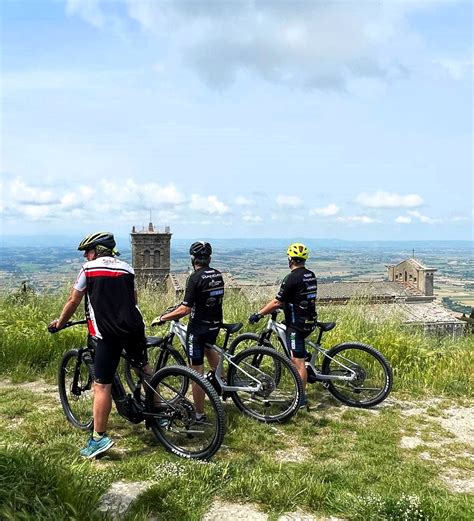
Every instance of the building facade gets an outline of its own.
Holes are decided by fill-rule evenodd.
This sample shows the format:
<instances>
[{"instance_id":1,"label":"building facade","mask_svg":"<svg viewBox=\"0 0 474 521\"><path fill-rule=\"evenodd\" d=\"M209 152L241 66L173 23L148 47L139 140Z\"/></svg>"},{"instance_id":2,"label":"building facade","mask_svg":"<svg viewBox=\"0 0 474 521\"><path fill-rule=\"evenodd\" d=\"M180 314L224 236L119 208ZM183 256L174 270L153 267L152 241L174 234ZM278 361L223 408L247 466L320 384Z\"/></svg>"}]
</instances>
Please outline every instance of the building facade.
<instances>
[{"instance_id":1,"label":"building facade","mask_svg":"<svg viewBox=\"0 0 474 521\"><path fill-rule=\"evenodd\" d=\"M403 261L396 265L387 266L388 272L388 277L389 281L401 283L416 288L425 296L434 296L434 286L433 281L434 273L438 270L431 268L426 268L413 258L411 258Z\"/></svg>"},{"instance_id":2,"label":"building facade","mask_svg":"<svg viewBox=\"0 0 474 521\"><path fill-rule=\"evenodd\" d=\"M170 264L171 260L170 251L171 233L169 227L165 227L164 231L160 231L150 222L147 228L143 228L138 231L134 225L131 232L132 262L138 282L151 282L160 283L166 280L170 272Z\"/></svg>"}]
</instances>

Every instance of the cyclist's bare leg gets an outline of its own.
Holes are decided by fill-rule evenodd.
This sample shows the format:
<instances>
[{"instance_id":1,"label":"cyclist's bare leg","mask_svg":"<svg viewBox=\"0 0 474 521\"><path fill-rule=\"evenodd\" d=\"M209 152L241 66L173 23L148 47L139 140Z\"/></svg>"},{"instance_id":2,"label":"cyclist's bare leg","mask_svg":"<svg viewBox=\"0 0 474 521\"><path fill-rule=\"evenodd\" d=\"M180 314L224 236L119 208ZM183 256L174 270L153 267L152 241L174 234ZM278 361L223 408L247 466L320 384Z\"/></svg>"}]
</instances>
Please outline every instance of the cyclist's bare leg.
<instances>
[{"instance_id":1,"label":"cyclist's bare leg","mask_svg":"<svg viewBox=\"0 0 474 521\"><path fill-rule=\"evenodd\" d=\"M197 413L202 414L204 413L204 406L205 394L203 389L199 385L192 381L192 391L195 408ZM191 368L198 372L199 374L203 375L204 371L204 364L199 365L195 365L191 364Z\"/></svg>"},{"instance_id":2,"label":"cyclist's bare leg","mask_svg":"<svg viewBox=\"0 0 474 521\"><path fill-rule=\"evenodd\" d=\"M102 384L95 382L94 385L93 416L94 422L94 430L97 432L105 432L107 427L108 419L111 410L112 404L111 390L112 384Z\"/></svg>"},{"instance_id":3,"label":"cyclist's bare leg","mask_svg":"<svg viewBox=\"0 0 474 521\"><path fill-rule=\"evenodd\" d=\"M143 386L144 392L146 392L147 382L150 380L154 373L152 367L148 364L147 364L141 368L133 367L134 372L138 375L136 376L142 377L142 375L144 380ZM161 401L159 395L155 393L154 400L154 404L155 406L160 405Z\"/></svg>"},{"instance_id":4,"label":"cyclist's bare leg","mask_svg":"<svg viewBox=\"0 0 474 521\"><path fill-rule=\"evenodd\" d=\"M292 355L292 361L294 365L295 365L300 376L303 384L303 392L306 393L307 375L307 371L304 358L296 358Z\"/></svg>"},{"instance_id":5,"label":"cyclist's bare leg","mask_svg":"<svg viewBox=\"0 0 474 521\"><path fill-rule=\"evenodd\" d=\"M212 370L216 371L218 366L219 360L219 354L215 351L213 349L207 348L205 350L206 357Z\"/></svg>"}]
</instances>

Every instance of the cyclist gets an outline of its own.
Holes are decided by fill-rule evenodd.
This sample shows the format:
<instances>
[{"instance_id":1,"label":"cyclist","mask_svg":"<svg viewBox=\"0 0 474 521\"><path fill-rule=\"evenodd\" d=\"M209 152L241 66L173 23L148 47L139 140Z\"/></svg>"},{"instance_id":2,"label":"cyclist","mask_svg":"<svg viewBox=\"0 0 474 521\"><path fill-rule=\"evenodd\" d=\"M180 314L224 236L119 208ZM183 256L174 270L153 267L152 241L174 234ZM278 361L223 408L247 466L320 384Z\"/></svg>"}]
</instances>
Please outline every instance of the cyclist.
<instances>
[{"instance_id":1,"label":"cyclist","mask_svg":"<svg viewBox=\"0 0 474 521\"><path fill-rule=\"evenodd\" d=\"M283 308L285 313L286 333L287 344L292 351L292 359L302 379L304 390L306 389L307 373L305 362L306 353L304 339L315 329L317 316L315 303L317 292L317 280L315 274L305 267L309 254L308 248L300 243L293 243L288 248L287 253L289 267L291 271L284 279L275 298L269 302L257 313L252 314L249 318L249 323L257 323L264 315L269 314L279 308ZM304 392L300 403L301 407L307 406L307 399Z\"/></svg>"},{"instance_id":2,"label":"cyclist","mask_svg":"<svg viewBox=\"0 0 474 521\"><path fill-rule=\"evenodd\" d=\"M152 325L156 325L166 321L178 319L190 314L190 320L187 328L186 345L187 352L191 367L202 375L204 371L204 353L212 369L216 369L220 358L216 352L206 347L206 344L214 344L218 335L223 316L222 308L224 293L224 282L221 272L210 267L212 248L208 242L202 241L196 241L190 247L189 252L194 271L187 279L184 298L181 304L174 310L159 317L153 321ZM196 420L202 420L204 413L204 393L200 387L193 385L193 397L196 410Z\"/></svg>"},{"instance_id":3,"label":"cyclist","mask_svg":"<svg viewBox=\"0 0 474 521\"><path fill-rule=\"evenodd\" d=\"M137 306L137 297L134 281L134 270L130 265L116 258L120 254L115 248L116 244L113 234L108 232L97 232L85 237L78 246L78 251L84 251L85 263L82 267L74 284L69 297L59 317L50 323L49 328L61 329L72 316L85 295L85 310L89 334L97 338L94 359L95 374L93 411L94 429L86 447L79 452L83 457L92 458L109 449L115 443L105 434L112 403L111 386L120 358L122 349L126 350L138 367L142 367L145 372L151 375L152 371L147 365L145 343L145 328L143 318Z\"/></svg>"}]
</instances>

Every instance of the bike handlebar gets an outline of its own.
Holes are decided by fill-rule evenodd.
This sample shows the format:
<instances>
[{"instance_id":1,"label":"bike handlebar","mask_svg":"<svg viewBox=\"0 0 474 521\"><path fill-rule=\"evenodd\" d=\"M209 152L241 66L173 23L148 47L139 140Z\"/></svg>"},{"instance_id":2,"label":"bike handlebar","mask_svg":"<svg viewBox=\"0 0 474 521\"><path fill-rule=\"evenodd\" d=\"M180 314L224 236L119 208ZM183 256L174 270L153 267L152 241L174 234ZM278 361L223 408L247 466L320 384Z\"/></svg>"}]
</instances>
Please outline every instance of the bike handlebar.
<instances>
[{"instance_id":1,"label":"bike handlebar","mask_svg":"<svg viewBox=\"0 0 474 521\"><path fill-rule=\"evenodd\" d=\"M61 330L77 325L82 325L87 324L87 320L83 319L85 320L73 321L69 321L61 328L52 327L48 326L48 331L52 334L59 332Z\"/></svg>"}]
</instances>

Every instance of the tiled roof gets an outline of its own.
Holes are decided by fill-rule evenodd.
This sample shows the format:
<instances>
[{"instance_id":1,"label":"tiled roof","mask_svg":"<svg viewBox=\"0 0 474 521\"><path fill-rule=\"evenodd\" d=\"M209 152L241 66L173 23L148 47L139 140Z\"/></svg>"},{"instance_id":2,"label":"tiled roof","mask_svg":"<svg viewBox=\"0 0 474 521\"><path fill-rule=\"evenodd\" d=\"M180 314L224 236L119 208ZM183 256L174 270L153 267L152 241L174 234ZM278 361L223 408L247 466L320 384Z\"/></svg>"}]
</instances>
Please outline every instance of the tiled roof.
<instances>
[{"instance_id":1,"label":"tiled roof","mask_svg":"<svg viewBox=\"0 0 474 521\"><path fill-rule=\"evenodd\" d=\"M378 298L404 298L418 296L422 296L421 292L415 288L397 282L381 281L369 281L365 282L362 281L358 282L344 282L322 283L318 283L318 300L324 300L339 299L359 297Z\"/></svg>"},{"instance_id":2,"label":"tiled roof","mask_svg":"<svg viewBox=\"0 0 474 521\"><path fill-rule=\"evenodd\" d=\"M463 327L463 323L456 318L456 316L437 302L415 302L411 303L401 302L397 302L393 304L380 304L369 306L373 308L373 315L382 318L389 318L391 315L406 324L414 325L419 324L427 325L432 324L440 325L445 324L454 324ZM370 316L370 311L367 316Z\"/></svg>"},{"instance_id":3,"label":"tiled roof","mask_svg":"<svg viewBox=\"0 0 474 521\"><path fill-rule=\"evenodd\" d=\"M424 297L420 291L413 287L396 282L381 281L354 282L344 282L318 283L318 301L345 300L355 298L362 298L388 300L392 300L417 297ZM266 285L261 287L262 293L275 296L278 291L280 285ZM247 292L260 287L259 285L254 286L248 285L242 286Z\"/></svg>"}]
</instances>

